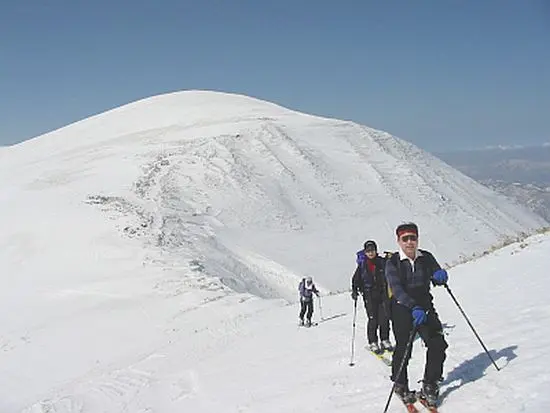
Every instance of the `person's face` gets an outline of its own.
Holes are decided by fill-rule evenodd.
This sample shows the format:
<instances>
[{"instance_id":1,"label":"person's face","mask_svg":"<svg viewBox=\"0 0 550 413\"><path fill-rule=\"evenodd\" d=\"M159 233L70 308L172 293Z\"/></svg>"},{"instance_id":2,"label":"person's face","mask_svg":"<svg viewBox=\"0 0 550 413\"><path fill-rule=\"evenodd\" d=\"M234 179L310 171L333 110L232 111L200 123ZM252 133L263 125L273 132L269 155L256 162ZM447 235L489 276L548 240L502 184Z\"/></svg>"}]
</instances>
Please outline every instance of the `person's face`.
<instances>
[{"instance_id":1,"label":"person's face","mask_svg":"<svg viewBox=\"0 0 550 413\"><path fill-rule=\"evenodd\" d=\"M415 257L418 244L418 236L413 232L405 232L400 235L398 239L398 243L401 248L406 255L411 258Z\"/></svg>"},{"instance_id":2,"label":"person's face","mask_svg":"<svg viewBox=\"0 0 550 413\"><path fill-rule=\"evenodd\" d=\"M366 255L369 259L373 259L376 255L377 253L375 249L370 248L366 250L365 251Z\"/></svg>"}]
</instances>

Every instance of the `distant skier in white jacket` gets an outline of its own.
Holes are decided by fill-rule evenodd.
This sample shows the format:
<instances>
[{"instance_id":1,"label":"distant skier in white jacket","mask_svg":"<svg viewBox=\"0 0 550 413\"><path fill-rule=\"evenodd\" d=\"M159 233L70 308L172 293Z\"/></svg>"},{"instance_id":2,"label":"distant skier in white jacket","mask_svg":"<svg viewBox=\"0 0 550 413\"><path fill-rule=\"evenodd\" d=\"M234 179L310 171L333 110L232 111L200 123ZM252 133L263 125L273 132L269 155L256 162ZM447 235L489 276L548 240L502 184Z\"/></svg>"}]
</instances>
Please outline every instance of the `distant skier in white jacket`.
<instances>
[{"instance_id":1,"label":"distant skier in white jacket","mask_svg":"<svg viewBox=\"0 0 550 413\"><path fill-rule=\"evenodd\" d=\"M319 292L314 284L311 276L303 278L299 284L298 289L300 293L300 300L301 308L299 316L299 325L304 325L310 327L312 324L311 320L313 313L314 309L313 302L313 293L319 298ZM305 324L304 323L304 317L305 315L307 320Z\"/></svg>"}]
</instances>

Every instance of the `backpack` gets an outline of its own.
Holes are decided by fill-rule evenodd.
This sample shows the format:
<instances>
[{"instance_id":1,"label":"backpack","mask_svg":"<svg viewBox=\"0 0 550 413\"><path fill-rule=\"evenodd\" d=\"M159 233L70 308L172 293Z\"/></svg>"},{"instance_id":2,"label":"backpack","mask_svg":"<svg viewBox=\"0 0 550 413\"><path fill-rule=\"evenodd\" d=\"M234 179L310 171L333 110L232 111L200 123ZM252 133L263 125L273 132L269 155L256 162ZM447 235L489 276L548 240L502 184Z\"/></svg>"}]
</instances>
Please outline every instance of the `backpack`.
<instances>
[{"instance_id":1,"label":"backpack","mask_svg":"<svg viewBox=\"0 0 550 413\"><path fill-rule=\"evenodd\" d=\"M361 250L356 252L356 261L357 265L362 266L366 259L366 255L364 250Z\"/></svg>"}]
</instances>

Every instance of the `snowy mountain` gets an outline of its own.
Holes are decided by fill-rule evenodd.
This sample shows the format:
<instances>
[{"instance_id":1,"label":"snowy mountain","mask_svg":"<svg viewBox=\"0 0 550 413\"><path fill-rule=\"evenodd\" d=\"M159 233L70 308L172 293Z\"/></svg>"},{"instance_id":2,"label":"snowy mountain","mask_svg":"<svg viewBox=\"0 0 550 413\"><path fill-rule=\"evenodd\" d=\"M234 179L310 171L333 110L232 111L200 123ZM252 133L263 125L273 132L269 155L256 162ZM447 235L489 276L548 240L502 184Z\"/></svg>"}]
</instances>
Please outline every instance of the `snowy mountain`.
<instances>
[{"instance_id":1,"label":"snowy mountain","mask_svg":"<svg viewBox=\"0 0 550 413\"><path fill-rule=\"evenodd\" d=\"M93 117L1 151L0 236L0 349L0 412L67 412L274 411L324 411L304 406L297 397L311 377L306 371L287 382L295 371L291 365L310 353L294 353L314 347L312 364L324 366L326 359L339 362L325 370L316 367L318 391L332 389L338 394L325 406L356 406L379 397L388 384L380 380L372 396L358 392L369 371L335 373L346 350L350 323L348 295L326 297L331 316L340 315L308 337L286 324L294 322L296 286L303 274L312 274L323 292L347 290L356 252L366 238L375 238L381 249L395 249L394 227L406 219L420 224L422 246L433 251L442 263L452 264L506 240L545 226L547 222L482 186L408 142L358 124L302 114L249 97L210 92L189 91L148 98ZM466 285L484 271L458 272ZM461 348L457 358L477 348ZM274 330L263 331L266 320Z\"/></svg>"},{"instance_id":2,"label":"snowy mountain","mask_svg":"<svg viewBox=\"0 0 550 413\"><path fill-rule=\"evenodd\" d=\"M508 182L490 179L479 181L486 186L510 198L515 200L528 208L548 221L550 221L550 186L546 186L544 187L533 184L524 184L516 182Z\"/></svg>"},{"instance_id":3,"label":"snowy mountain","mask_svg":"<svg viewBox=\"0 0 550 413\"><path fill-rule=\"evenodd\" d=\"M93 219L114 224L129 236L137 238L135 246L146 244L163 256L150 258L164 267L191 266L201 280L204 274L220 276L223 284L237 291L248 291L261 296L294 296L295 277L275 277L260 270L274 261L282 265L286 274L314 273L331 290L348 287L349 256L368 236L378 240L382 248L394 248L393 228L403 220L416 220L420 225L424 247L438 250L443 261L451 263L461 256L484 250L499 240L544 225L542 221L412 145L391 135L349 122L308 116L244 96L192 91L153 97L110 111L13 147L3 163L0 174L9 174L8 184L23 195L14 201L41 206L46 214L45 194L56 194L52 212L69 207L77 222ZM293 251L299 249L305 254L297 259ZM59 226L52 217L49 222L55 227ZM250 261L251 252L258 255Z\"/></svg>"},{"instance_id":4,"label":"snowy mountain","mask_svg":"<svg viewBox=\"0 0 550 413\"><path fill-rule=\"evenodd\" d=\"M479 150L461 151L435 154L440 158L455 168L486 186L508 197L525 206L545 219L550 220L550 143L538 146L513 148L495 148Z\"/></svg>"},{"instance_id":5,"label":"snowy mountain","mask_svg":"<svg viewBox=\"0 0 550 413\"><path fill-rule=\"evenodd\" d=\"M483 181L489 179L513 183L530 184L543 187L550 186L550 143L541 145L510 148L488 148L484 149L456 151L437 153L435 155L467 175L479 181Z\"/></svg>"}]
</instances>

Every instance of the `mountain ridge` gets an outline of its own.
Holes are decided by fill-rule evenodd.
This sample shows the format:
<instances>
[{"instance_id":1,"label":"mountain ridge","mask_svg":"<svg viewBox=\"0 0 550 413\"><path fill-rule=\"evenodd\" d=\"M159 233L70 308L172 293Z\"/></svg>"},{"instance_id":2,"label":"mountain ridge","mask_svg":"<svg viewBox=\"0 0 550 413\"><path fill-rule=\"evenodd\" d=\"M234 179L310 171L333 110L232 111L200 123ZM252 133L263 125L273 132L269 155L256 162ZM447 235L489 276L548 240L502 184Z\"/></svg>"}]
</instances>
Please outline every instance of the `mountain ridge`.
<instances>
[{"instance_id":1,"label":"mountain ridge","mask_svg":"<svg viewBox=\"0 0 550 413\"><path fill-rule=\"evenodd\" d=\"M403 220L414 220L420 225L422 246L436 251L443 263L450 264L514 235L532 232L544 225L545 221L475 182L411 143L384 132L351 122L309 115L241 95L198 91L166 94L145 99L106 112L10 148L0 166L0 179L12 184L3 195L19 193L29 204L50 204L52 217L58 208L70 207L73 214L98 217L90 208L102 211L111 238L123 235L142 251L144 264L179 269L186 275L180 284L254 294L267 298L294 299L295 281L306 273L315 274L320 284L332 291L347 287L353 266L351 257L367 237L378 240L381 249L395 248L393 228ZM307 256L297 260L291 250L301 248ZM457 245L446 240L456 237ZM280 269L273 273L274 263Z\"/></svg>"}]
</instances>

